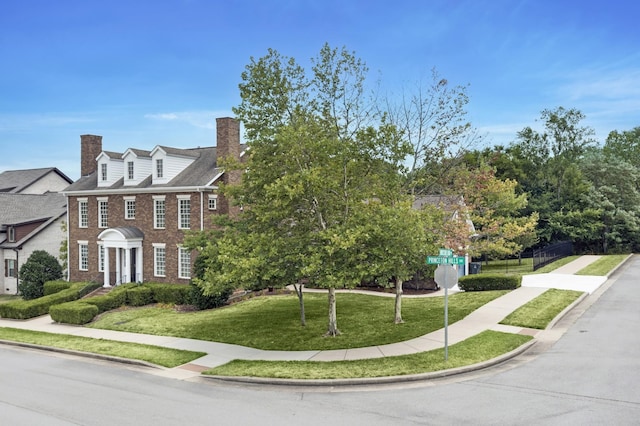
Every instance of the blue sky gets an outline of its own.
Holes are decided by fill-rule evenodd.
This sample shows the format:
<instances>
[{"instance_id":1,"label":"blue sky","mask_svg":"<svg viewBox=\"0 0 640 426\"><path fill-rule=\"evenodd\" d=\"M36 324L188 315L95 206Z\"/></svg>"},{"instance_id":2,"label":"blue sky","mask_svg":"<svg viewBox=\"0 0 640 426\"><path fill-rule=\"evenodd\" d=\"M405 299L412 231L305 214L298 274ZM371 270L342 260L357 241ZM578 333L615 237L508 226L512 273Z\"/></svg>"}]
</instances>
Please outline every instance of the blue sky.
<instances>
[{"instance_id":1,"label":"blue sky","mask_svg":"<svg viewBox=\"0 0 640 426\"><path fill-rule=\"evenodd\" d=\"M347 0L217 1L194 0L77 0L3 0L0 15L0 170L55 166L75 180L79 177L80 134L103 135L103 149L122 152L131 147L149 150L158 144L180 147L215 146L215 117L232 115L231 108L239 103L238 85L241 73L251 57L262 57L270 47L305 64L325 43L355 51L368 65L372 82L379 78L386 93L398 93L400 86L410 87L420 80L427 81L433 67L453 85L469 85L469 119L490 144L508 144L524 126L536 127L542 109L560 106L582 110L600 142L613 130L628 130L640 125L640 3L627 0L592 1L554 0L481 0L351 1Z\"/></svg>"}]
</instances>

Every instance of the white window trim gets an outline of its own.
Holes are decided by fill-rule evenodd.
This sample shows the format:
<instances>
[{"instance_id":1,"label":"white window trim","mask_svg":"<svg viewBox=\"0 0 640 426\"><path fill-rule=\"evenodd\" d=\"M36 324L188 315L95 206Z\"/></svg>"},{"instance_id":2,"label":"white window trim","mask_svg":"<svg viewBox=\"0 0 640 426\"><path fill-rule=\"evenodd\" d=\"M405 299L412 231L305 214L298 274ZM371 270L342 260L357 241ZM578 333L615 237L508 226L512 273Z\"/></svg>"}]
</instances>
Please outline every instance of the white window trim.
<instances>
[{"instance_id":1,"label":"white window trim","mask_svg":"<svg viewBox=\"0 0 640 426\"><path fill-rule=\"evenodd\" d=\"M88 202L88 198L79 198L77 199L78 205L78 227L81 228L88 228L89 222L88 213L89 209ZM86 210L86 223L83 227L82 221L82 218L81 205L85 204Z\"/></svg>"},{"instance_id":2,"label":"white window trim","mask_svg":"<svg viewBox=\"0 0 640 426\"><path fill-rule=\"evenodd\" d=\"M84 240L79 240L77 241L78 247L78 269L81 271L88 271L89 269L89 248L88 241ZM86 268L83 269L82 265L83 263L82 249L83 245L87 249Z\"/></svg>"},{"instance_id":3,"label":"white window trim","mask_svg":"<svg viewBox=\"0 0 640 426\"><path fill-rule=\"evenodd\" d=\"M187 249L182 246L178 246L178 278L183 279L190 279L191 277L191 254ZM189 263L188 267L189 275L187 276L183 276L182 271L183 267L182 256L182 252L184 251L189 252Z\"/></svg>"},{"instance_id":4,"label":"white window trim","mask_svg":"<svg viewBox=\"0 0 640 426\"><path fill-rule=\"evenodd\" d=\"M178 206L177 210L178 216L178 229L190 229L191 227L191 195L183 194L179 194L181 195L177 195L177 200ZM181 201L185 200L189 201L189 215L188 213L189 221L189 226L185 227L182 226L182 222Z\"/></svg>"},{"instance_id":5,"label":"white window trim","mask_svg":"<svg viewBox=\"0 0 640 426\"><path fill-rule=\"evenodd\" d=\"M126 173L127 175L127 180L135 180L135 162L133 161L127 161Z\"/></svg>"},{"instance_id":6,"label":"white window trim","mask_svg":"<svg viewBox=\"0 0 640 426\"><path fill-rule=\"evenodd\" d=\"M104 251L105 249L102 242L97 242L98 248L98 271L100 272L104 272Z\"/></svg>"},{"instance_id":7,"label":"white window trim","mask_svg":"<svg viewBox=\"0 0 640 426\"><path fill-rule=\"evenodd\" d=\"M218 198L217 194L211 194L209 195L208 196L208 201L207 208L212 211L217 210L218 201L217 203ZM212 209L211 205L211 202L213 201L214 206Z\"/></svg>"},{"instance_id":8,"label":"white window trim","mask_svg":"<svg viewBox=\"0 0 640 426\"><path fill-rule=\"evenodd\" d=\"M136 196L125 196L123 197L124 205L124 219L127 220L133 220L135 219L136 211L136 207L135 203L136 199ZM131 201L135 202L134 203L134 207L133 216L131 217L129 216L128 203Z\"/></svg>"},{"instance_id":9,"label":"white window trim","mask_svg":"<svg viewBox=\"0 0 640 426\"><path fill-rule=\"evenodd\" d=\"M108 197L97 197L98 217L97 216L98 222L98 228L103 229L108 228L108 208L109 210L108 201ZM106 223L103 227L102 220L102 216L100 207L102 202L106 203Z\"/></svg>"},{"instance_id":10,"label":"white window trim","mask_svg":"<svg viewBox=\"0 0 640 426\"><path fill-rule=\"evenodd\" d=\"M100 164L101 170L101 181L103 182L107 182L108 180L108 164L106 163L102 163Z\"/></svg>"},{"instance_id":11,"label":"white window trim","mask_svg":"<svg viewBox=\"0 0 640 426\"><path fill-rule=\"evenodd\" d=\"M153 197L152 195L153 203L153 228L156 229L166 229L166 196L164 195L154 195ZM156 201L164 201L164 226L162 227L158 227L157 224L157 216Z\"/></svg>"},{"instance_id":12,"label":"white window trim","mask_svg":"<svg viewBox=\"0 0 640 426\"><path fill-rule=\"evenodd\" d=\"M152 246L153 246L154 264L153 268L154 270L154 276L157 277L165 277L166 275L166 244L162 243L153 243ZM164 274L158 274L157 248L158 249L163 249L164 251Z\"/></svg>"}]
</instances>

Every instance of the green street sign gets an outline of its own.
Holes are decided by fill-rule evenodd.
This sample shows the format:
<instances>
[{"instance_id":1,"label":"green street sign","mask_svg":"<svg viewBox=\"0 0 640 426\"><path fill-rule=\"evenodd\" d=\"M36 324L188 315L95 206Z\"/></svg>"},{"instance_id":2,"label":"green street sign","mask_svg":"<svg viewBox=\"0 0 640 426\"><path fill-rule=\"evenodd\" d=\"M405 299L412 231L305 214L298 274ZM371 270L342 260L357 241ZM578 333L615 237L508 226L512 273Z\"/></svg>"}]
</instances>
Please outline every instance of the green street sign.
<instances>
[{"instance_id":1,"label":"green street sign","mask_svg":"<svg viewBox=\"0 0 640 426\"><path fill-rule=\"evenodd\" d=\"M427 264L448 265L465 265L465 256L427 256L426 262Z\"/></svg>"},{"instance_id":2,"label":"green street sign","mask_svg":"<svg viewBox=\"0 0 640 426\"><path fill-rule=\"evenodd\" d=\"M440 250L439 248L439 256L453 256L453 250L451 249L445 249L441 248Z\"/></svg>"}]
</instances>

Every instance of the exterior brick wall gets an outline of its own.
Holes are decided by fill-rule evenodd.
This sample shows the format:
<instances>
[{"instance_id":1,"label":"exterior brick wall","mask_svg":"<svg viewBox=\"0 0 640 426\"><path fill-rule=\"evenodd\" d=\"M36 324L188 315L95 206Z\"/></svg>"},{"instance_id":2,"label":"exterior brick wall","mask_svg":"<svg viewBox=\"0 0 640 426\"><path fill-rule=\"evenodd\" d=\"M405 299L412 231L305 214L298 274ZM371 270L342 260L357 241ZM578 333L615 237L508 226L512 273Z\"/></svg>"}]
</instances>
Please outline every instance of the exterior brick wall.
<instances>
[{"instance_id":1,"label":"exterior brick wall","mask_svg":"<svg viewBox=\"0 0 640 426\"><path fill-rule=\"evenodd\" d=\"M201 230L201 213L203 209L202 229L212 229L212 215L223 213L220 209L213 211L208 210L208 194L197 192L181 192L177 193L147 193L135 195L136 207L135 219L125 219L125 198L132 195L120 194L81 197L69 196L69 233L70 238L69 251L70 281L95 280L102 283L104 273L99 271L99 260L98 235L107 228L98 228L98 197L108 197L108 228L126 227L136 227L144 233L144 239L142 245L143 267L143 281L178 283L188 283L188 279L178 278L178 248L183 242L186 230L178 229L178 196L189 195L191 203L191 230ZM154 277L154 244L165 244L166 254L165 277ZM165 196L165 229L154 229L154 196ZM88 228L79 228L78 198L88 199ZM79 271L79 252L78 241L87 241L89 250L88 257L88 271ZM109 270L112 276L116 270L115 252L112 248L109 254ZM192 266L196 255L192 253ZM203 202L201 210L201 196Z\"/></svg>"}]
</instances>

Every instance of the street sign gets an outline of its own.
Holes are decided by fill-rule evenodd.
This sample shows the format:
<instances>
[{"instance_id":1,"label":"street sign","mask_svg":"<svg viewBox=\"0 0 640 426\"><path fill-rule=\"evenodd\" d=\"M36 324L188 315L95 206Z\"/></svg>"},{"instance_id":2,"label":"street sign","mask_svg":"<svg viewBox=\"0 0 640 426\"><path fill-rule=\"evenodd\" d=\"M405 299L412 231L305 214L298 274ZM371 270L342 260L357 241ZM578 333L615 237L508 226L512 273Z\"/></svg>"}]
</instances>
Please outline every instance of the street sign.
<instances>
[{"instance_id":1,"label":"street sign","mask_svg":"<svg viewBox=\"0 0 640 426\"><path fill-rule=\"evenodd\" d=\"M450 265L439 265L436 269L434 276L435 281L440 287L448 289L453 288L458 282L458 274L457 270Z\"/></svg>"},{"instance_id":2,"label":"street sign","mask_svg":"<svg viewBox=\"0 0 640 426\"><path fill-rule=\"evenodd\" d=\"M451 249L439 249L439 256L453 256L453 250Z\"/></svg>"},{"instance_id":3,"label":"street sign","mask_svg":"<svg viewBox=\"0 0 640 426\"><path fill-rule=\"evenodd\" d=\"M446 265L465 265L465 256L427 256L427 264Z\"/></svg>"}]
</instances>

